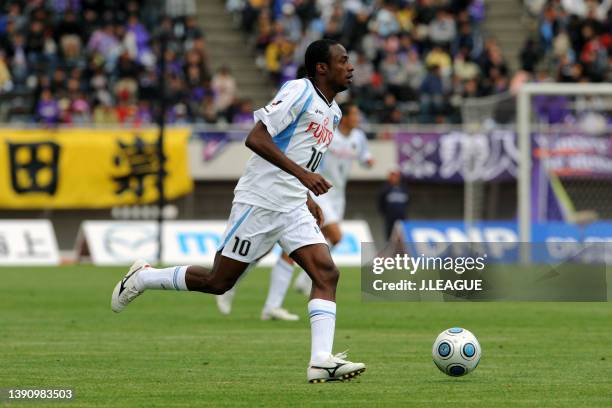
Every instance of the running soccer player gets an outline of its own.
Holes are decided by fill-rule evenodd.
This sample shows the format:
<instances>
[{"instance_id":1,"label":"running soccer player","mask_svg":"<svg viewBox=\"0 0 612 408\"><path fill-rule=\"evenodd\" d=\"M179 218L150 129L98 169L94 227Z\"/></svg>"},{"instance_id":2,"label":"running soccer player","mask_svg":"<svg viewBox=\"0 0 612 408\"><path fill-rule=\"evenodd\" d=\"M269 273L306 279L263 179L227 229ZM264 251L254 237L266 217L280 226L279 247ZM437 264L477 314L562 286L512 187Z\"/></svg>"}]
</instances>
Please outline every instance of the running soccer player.
<instances>
[{"instance_id":1,"label":"running soccer player","mask_svg":"<svg viewBox=\"0 0 612 408\"><path fill-rule=\"evenodd\" d=\"M336 312L335 296L339 273L331 257L329 248L317 222L321 220L321 210L311 197L309 191L317 196L325 193L332 187L324 177L314 172L332 140L341 117L340 109L334 100L336 94L346 89L351 82L353 67L349 61L345 48L336 41L323 39L310 43L305 54L305 62L308 78L290 81L284 85L269 105L255 111L256 124L247 137L246 144L254 153L247 163L246 168L235 189L235 195L224 239L218 250L211 270L193 265L157 269L140 260L135 262L112 292L111 307L113 311L120 312L138 296L148 289L187 290L219 295L232 288L251 263L256 262L277 242L309 275L313 282L311 297L308 305L311 327L311 356L307 371L308 382L320 382L349 379L365 371L365 364L347 361L345 353L332 355Z\"/></svg>"}]
</instances>

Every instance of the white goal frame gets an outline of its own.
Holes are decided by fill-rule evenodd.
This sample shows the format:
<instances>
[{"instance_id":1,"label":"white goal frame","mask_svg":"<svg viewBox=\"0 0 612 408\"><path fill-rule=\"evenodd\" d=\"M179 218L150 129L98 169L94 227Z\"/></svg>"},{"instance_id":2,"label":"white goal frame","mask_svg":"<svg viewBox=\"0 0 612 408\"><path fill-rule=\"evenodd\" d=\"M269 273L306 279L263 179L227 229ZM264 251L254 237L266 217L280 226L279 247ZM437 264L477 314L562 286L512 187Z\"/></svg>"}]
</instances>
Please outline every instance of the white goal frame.
<instances>
[{"instance_id":1,"label":"white goal frame","mask_svg":"<svg viewBox=\"0 0 612 408\"><path fill-rule=\"evenodd\" d=\"M520 242L526 243L531 242L531 171L532 167L531 146L531 132L532 128L531 115L531 100L534 95L583 95L587 94L594 95L612 95L612 83L527 83L520 88L517 101L517 123L519 156L517 185L518 225Z\"/></svg>"}]
</instances>

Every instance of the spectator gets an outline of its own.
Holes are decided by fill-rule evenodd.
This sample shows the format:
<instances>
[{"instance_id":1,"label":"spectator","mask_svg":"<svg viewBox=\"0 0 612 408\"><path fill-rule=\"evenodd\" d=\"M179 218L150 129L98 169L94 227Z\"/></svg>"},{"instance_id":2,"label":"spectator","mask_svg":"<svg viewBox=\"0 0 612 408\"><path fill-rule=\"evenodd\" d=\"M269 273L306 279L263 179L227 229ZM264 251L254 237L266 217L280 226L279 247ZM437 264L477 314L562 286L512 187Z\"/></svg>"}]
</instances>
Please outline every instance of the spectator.
<instances>
[{"instance_id":1,"label":"spectator","mask_svg":"<svg viewBox=\"0 0 612 408\"><path fill-rule=\"evenodd\" d=\"M429 37L434 44L446 47L450 45L451 41L456 37L456 25L453 16L443 9L437 11L436 18L432 20L429 25Z\"/></svg>"},{"instance_id":2,"label":"spectator","mask_svg":"<svg viewBox=\"0 0 612 408\"><path fill-rule=\"evenodd\" d=\"M270 75L270 76L275 83L280 83L282 73L283 63L286 63L287 59L292 57L293 53L293 44L289 41L282 34L276 36L272 42L267 46L265 54L266 68Z\"/></svg>"},{"instance_id":3,"label":"spectator","mask_svg":"<svg viewBox=\"0 0 612 408\"><path fill-rule=\"evenodd\" d=\"M112 102L109 97L109 99L100 99L99 103L96 106L93 111L93 120L94 124L116 124L118 120L116 111L112 104Z\"/></svg>"},{"instance_id":4,"label":"spectator","mask_svg":"<svg viewBox=\"0 0 612 408\"><path fill-rule=\"evenodd\" d=\"M443 94L444 96L444 91L440 68L436 65L432 65L424 79L419 90L420 92L421 123L432 123L437 116L443 114L444 103Z\"/></svg>"},{"instance_id":5,"label":"spectator","mask_svg":"<svg viewBox=\"0 0 612 408\"><path fill-rule=\"evenodd\" d=\"M129 48L131 59L136 61L141 64L151 66L154 62L148 43L150 39L149 34L145 27L140 22L136 13L129 16L127 24L126 43L130 44Z\"/></svg>"},{"instance_id":6,"label":"spectator","mask_svg":"<svg viewBox=\"0 0 612 408\"><path fill-rule=\"evenodd\" d=\"M47 88L42 91L41 96L36 108L37 120L43 124L50 125L55 124L59 122L60 112L58 101L54 98L52 93L50 89Z\"/></svg>"},{"instance_id":7,"label":"spectator","mask_svg":"<svg viewBox=\"0 0 612 408\"><path fill-rule=\"evenodd\" d=\"M442 75L446 76L450 76L451 59L448 53L440 46L436 45L427 55L425 59L426 64L429 68L433 67L437 67Z\"/></svg>"},{"instance_id":8,"label":"spectator","mask_svg":"<svg viewBox=\"0 0 612 408\"><path fill-rule=\"evenodd\" d=\"M410 50L407 55L406 68L408 83L411 89L412 95L410 99L416 99L416 95L424 77L426 73L425 67L421 61L418 52L415 50Z\"/></svg>"},{"instance_id":9,"label":"spectator","mask_svg":"<svg viewBox=\"0 0 612 408\"><path fill-rule=\"evenodd\" d=\"M218 116L213 95L211 94L206 94L203 100L202 116L205 123L215 124L218 120Z\"/></svg>"},{"instance_id":10,"label":"spectator","mask_svg":"<svg viewBox=\"0 0 612 408\"><path fill-rule=\"evenodd\" d=\"M222 116L228 114L228 109L235 100L237 88L235 80L231 74L229 67L225 66L222 66L213 77L211 83L211 87L215 95L214 102L216 111Z\"/></svg>"},{"instance_id":11,"label":"spectator","mask_svg":"<svg viewBox=\"0 0 612 408\"><path fill-rule=\"evenodd\" d=\"M391 35L398 34L400 30L400 26L396 16L396 7L393 1L388 0L384 0L381 7L375 15L372 24L371 28L382 37L387 37Z\"/></svg>"},{"instance_id":12,"label":"spectator","mask_svg":"<svg viewBox=\"0 0 612 408\"><path fill-rule=\"evenodd\" d=\"M523 48L520 53L521 66L523 70L528 72L533 73L538 62L540 58L541 52L538 47L536 41L532 38L528 38Z\"/></svg>"},{"instance_id":13,"label":"spectator","mask_svg":"<svg viewBox=\"0 0 612 408\"><path fill-rule=\"evenodd\" d=\"M193 16L187 16L185 20L185 34L184 36L186 41L191 41L197 39L203 38L203 33L201 29L197 25L197 19ZM186 47L189 48L189 46Z\"/></svg>"},{"instance_id":14,"label":"spectator","mask_svg":"<svg viewBox=\"0 0 612 408\"><path fill-rule=\"evenodd\" d=\"M295 13L295 8L293 4L289 3L284 3L282 7L282 15L279 20L280 25L282 26L284 30L283 32L287 39L292 42L295 43L299 42L302 31L302 24L300 19Z\"/></svg>"},{"instance_id":15,"label":"spectator","mask_svg":"<svg viewBox=\"0 0 612 408\"><path fill-rule=\"evenodd\" d=\"M234 113L233 117L232 122L236 124L250 126L253 124L253 105L251 99L246 99L239 101L239 105L238 110Z\"/></svg>"},{"instance_id":16,"label":"spectator","mask_svg":"<svg viewBox=\"0 0 612 408\"><path fill-rule=\"evenodd\" d=\"M28 76L29 70L29 66L25 42L25 37L19 33L15 33L12 39L12 57L9 65L11 69L14 82L17 88L23 87Z\"/></svg>"}]
</instances>

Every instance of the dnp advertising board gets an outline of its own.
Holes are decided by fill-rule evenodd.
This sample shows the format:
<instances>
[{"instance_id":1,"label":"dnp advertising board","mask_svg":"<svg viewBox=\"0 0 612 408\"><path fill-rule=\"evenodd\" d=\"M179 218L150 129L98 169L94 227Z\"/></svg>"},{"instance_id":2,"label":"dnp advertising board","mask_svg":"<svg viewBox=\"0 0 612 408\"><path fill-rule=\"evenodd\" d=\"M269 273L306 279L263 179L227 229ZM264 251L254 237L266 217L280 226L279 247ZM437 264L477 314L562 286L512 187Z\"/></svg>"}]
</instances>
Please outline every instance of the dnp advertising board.
<instances>
[{"instance_id":1,"label":"dnp advertising board","mask_svg":"<svg viewBox=\"0 0 612 408\"><path fill-rule=\"evenodd\" d=\"M437 256L452 250L454 256L460 256L460 251L486 253L488 258L492 261L513 263L519 261L520 247L518 229L516 222L506 221L492 221L476 222L468 225L462 221L404 221L396 225L396 239L400 239L411 253L429 256ZM546 262L565 261L571 258L576 261L590 260L610 262L612 252L608 251L601 252L601 248L612 249L612 222L600 221L585 225L570 224L562 222L532 223L532 242L528 244L532 260L536 262ZM588 246L596 243L597 254L588 253ZM470 243L470 245L450 245L454 243Z\"/></svg>"}]
</instances>

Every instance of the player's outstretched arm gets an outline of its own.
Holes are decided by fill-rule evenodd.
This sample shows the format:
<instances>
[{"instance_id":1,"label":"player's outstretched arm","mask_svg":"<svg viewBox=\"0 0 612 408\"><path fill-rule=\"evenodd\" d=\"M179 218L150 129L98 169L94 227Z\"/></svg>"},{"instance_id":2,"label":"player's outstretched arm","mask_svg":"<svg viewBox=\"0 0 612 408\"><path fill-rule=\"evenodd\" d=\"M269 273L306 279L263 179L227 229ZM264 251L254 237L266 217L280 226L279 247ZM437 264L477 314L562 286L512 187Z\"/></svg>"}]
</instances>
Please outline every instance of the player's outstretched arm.
<instances>
[{"instance_id":1,"label":"player's outstretched arm","mask_svg":"<svg viewBox=\"0 0 612 408\"><path fill-rule=\"evenodd\" d=\"M254 152L266 160L288 173L296 177L300 182L317 196L326 193L332 186L327 180L317 173L313 173L303 168L287 157L275 144L265 125L259 120L249 134L246 139L245 145Z\"/></svg>"}]
</instances>

